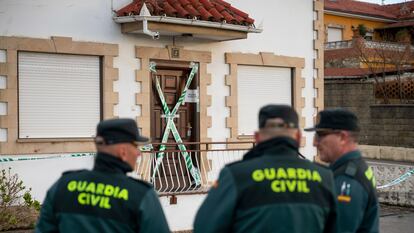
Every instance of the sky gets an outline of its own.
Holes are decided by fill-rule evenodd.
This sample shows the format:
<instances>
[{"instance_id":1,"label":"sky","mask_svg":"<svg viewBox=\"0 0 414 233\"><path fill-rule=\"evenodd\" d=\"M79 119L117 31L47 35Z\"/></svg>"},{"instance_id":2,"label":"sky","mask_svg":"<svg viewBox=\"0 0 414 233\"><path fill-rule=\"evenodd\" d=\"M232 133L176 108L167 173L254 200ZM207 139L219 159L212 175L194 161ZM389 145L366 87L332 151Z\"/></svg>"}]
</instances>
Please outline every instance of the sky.
<instances>
[{"instance_id":1,"label":"sky","mask_svg":"<svg viewBox=\"0 0 414 233\"><path fill-rule=\"evenodd\" d=\"M405 0L384 0L384 4L389 4L398 3L405 2ZM382 3L382 0L357 0L360 1L373 3L380 4Z\"/></svg>"}]
</instances>

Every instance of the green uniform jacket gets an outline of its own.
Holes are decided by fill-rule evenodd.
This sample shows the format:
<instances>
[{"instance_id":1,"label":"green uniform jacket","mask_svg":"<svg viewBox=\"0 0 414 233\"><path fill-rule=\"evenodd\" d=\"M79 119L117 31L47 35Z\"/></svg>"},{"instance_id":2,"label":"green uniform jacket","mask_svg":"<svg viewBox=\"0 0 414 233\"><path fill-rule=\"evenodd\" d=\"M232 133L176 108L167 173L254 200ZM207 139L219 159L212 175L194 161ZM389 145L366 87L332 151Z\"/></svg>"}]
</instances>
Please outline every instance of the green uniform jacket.
<instances>
[{"instance_id":1,"label":"green uniform jacket","mask_svg":"<svg viewBox=\"0 0 414 233\"><path fill-rule=\"evenodd\" d=\"M157 196L151 185L141 181L133 179L125 175L126 172L132 171L131 167L127 164L115 157L104 153L98 153L93 171L83 170L64 173L60 179L50 188L43 203L40 216L35 232L144 232L170 233L168 226Z\"/></svg>"},{"instance_id":2,"label":"green uniform jacket","mask_svg":"<svg viewBox=\"0 0 414 233\"><path fill-rule=\"evenodd\" d=\"M353 151L346 154L332 164L331 168L334 174L338 205L338 233L352 233L356 232L361 233L375 233L379 232L379 210L378 201L376 193L376 189L375 178L372 170L363 159L359 151Z\"/></svg>"},{"instance_id":3,"label":"green uniform jacket","mask_svg":"<svg viewBox=\"0 0 414 233\"><path fill-rule=\"evenodd\" d=\"M194 233L244 232L249 233L261 232L266 233L278 232L297 233L335 232L336 212L333 175L328 169L299 158L297 153L298 149L297 143L290 139L281 137L268 140L258 145L245 155L242 161L233 163L224 167L221 172L217 183L213 185L197 214L194 224Z\"/></svg>"}]
</instances>

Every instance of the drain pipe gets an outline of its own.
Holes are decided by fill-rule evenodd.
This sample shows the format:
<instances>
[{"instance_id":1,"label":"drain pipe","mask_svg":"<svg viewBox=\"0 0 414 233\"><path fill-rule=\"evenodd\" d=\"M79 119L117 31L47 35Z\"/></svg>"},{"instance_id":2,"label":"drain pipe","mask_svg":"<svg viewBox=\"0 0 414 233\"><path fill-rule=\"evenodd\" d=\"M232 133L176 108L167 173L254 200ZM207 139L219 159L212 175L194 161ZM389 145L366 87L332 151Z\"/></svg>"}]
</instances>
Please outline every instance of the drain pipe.
<instances>
[{"instance_id":1,"label":"drain pipe","mask_svg":"<svg viewBox=\"0 0 414 233\"><path fill-rule=\"evenodd\" d=\"M159 39L159 32L155 32L148 29L148 21L146 16L151 16L151 15L146 5L146 3L144 3L140 11L140 16L143 16L143 21L142 19L143 25L142 32L147 35L151 36L154 39Z\"/></svg>"},{"instance_id":2,"label":"drain pipe","mask_svg":"<svg viewBox=\"0 0 414 233\"><path fill-rule=\"evenodd\" d=\"M148 22L145 16L143 20L142 23L143 21L143 26L142 31L143 33L150 36L154 39L159 39L160 35L159 36L159 32L155 32L148 29Z\"/></svg>"}]
</instances>

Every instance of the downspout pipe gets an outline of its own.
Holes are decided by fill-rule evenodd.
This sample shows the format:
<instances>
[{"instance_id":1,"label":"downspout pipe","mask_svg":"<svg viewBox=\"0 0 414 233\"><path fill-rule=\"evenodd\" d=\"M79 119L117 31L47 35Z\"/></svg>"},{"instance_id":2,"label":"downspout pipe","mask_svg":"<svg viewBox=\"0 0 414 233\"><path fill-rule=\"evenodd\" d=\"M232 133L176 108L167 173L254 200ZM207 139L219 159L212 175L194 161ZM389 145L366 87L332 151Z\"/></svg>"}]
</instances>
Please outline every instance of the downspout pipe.
<instances>
[{"instance_id":1,"label":"downspout pipe","mask_svg":"<svg viewBox=\"0 0 414 233\"><path fill-rule=\"evenodd\" d=\"M154 39L159 39L160 35L159 32L155 32L148 29L148 21L145 16L143 19L143 26L142 30L143 34L145 34L152 37Z\"/></svg>"},{"instance_id":2,"label":"downspout pipe","mask_svg":"<svg viewBox=\"0 0 414 233\"><path fill-rule=\"evenodd\" d=\"M145 34L152 37L154 39L159 39L160 35L159 32L155 32L148 29L148 22L147 17L151 15L146 5L146 3L144 3L140 11L140 16L143 16L143 21L142 19L143 24L142 29L143 34Z\"/></svg>"}]
</instances>

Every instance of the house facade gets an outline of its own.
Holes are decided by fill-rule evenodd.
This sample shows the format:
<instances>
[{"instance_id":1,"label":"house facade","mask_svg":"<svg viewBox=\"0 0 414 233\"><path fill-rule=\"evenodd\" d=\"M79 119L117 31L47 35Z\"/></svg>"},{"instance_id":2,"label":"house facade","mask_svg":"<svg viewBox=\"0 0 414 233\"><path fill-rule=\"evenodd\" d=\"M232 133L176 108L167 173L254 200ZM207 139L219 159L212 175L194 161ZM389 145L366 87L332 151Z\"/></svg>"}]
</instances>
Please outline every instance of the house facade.
<instances>
[{"instance_id":1,"label":"house facade","mask_svg":"<svg viewBox=\"0 0 414 233\"><path fill-rule=\"evenodd\" d=\"M408 37L412 42L412 29L414 25L412 20L414 17L413 8L414 10L414 1L407 1L400 3L383 5L353 0L324 0L324 23L326 36L325 37L325 42L347 41L352 39L355 35L355 32L359 33L358 26L363 24L364 28L364 38L370 40L378 40L398 42L402 42Z\"/></svg>"},{"instance_id":2,"label":"house facade","mask_svg":"<svg viewBox=\"0 0 414 233\"><path fill-rule=\"evenodd\" d=\"M42 200L47 189L65 170L92 167L94 147L93 140L96 125L100 120L116 117L126 117L136 119L143 135L151 137L153 143L162 142L168 116L172 117L180 139L187 143L223 142L217 148L232 148L232 143L251 141L256 127L258 109L264 104L279 103L292 105L299 112L301 128L313 125L316 112L323 108L323 0L257 1L210 0L176 1L111 0L21 1L5 0L0 3L0 9L7 9L0 16L0 168L11 167L32 190L35 198ZM172 230L190 230L194 215L205 196L205 192L183 195L171 193L160 198ZM309 160L317 153L312 146L313 134L304 134L301 151ZM188 92L185 100L179 103L176 114L171 116L163 110L164 103L172 111L184 89ZM207 163L214 163L215 158L207 158ZM165 96L165 102L160 99L161 92Z\"/></svg>"}]
</instances>

